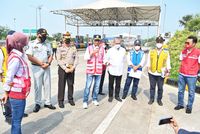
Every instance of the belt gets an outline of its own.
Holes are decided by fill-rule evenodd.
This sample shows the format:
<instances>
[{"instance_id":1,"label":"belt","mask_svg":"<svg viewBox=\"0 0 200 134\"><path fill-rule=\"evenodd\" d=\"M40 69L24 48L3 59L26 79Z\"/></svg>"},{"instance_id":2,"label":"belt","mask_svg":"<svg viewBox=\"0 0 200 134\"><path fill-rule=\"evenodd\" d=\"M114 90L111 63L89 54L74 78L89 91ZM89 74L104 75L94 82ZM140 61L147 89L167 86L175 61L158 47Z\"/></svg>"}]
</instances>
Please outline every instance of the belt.
<instances>
[{"instance_id":1,"label":"belt","mask_svg":"<svg viewBox=\"0 0 200 134\"><path fill-rule=\"evenodd\" d=\"M41 66L39 65L34 63L30 63L35 66Z\"/></svg>"}]
</instances>

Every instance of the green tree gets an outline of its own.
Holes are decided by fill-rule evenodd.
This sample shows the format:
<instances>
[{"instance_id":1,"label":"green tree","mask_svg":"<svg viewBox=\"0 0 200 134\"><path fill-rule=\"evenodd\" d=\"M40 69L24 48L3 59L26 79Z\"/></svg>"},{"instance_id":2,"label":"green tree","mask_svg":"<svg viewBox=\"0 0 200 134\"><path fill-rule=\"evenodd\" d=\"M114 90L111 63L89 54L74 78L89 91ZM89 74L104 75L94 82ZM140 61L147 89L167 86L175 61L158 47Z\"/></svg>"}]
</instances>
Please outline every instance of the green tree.
<instances>
[{"instance_id":1,"label":"green tree","mask_svg":"<svg viewBox=\"0 0 200 134\"><path fill-rule=\"evenodd\" d=\"M195 31L200 31L200 15L196 15L195 17L188 22L187 21L186 28L190 31L192 31L197 32Z\"/></svg>"},{"instance_id":2,"label":"green tree","mask_svg":"<svg viewBox=\"0 0 200 134\"><path fill-rule=\"evenodd\" d=\"M5 40L8 32L10 29L6 27L2 26L0 26L0 40Z\"/></svg>"},{"instance_id":3,"label":"green tree","mask_svg":"<svg viewBox=\"0 0 200 134\"><path fill-rule=\"evenodd\" d=\"M52 35L55 40L58 41L62 40L63 35L61 34L63 33L57 33Z\"/></svg>"},{"instance_id":4,"label":"green tree","mask_svg":"<svg viewBox=\"0 0 200 134\"><path fill-rule=\"evenodd\" d=\"M193 16L191 15L185 15L187 16L183 16L181 20L179 20L180 25L186 27L187 23L188 22L193 19Z\"/></svg>"}]
</instances>

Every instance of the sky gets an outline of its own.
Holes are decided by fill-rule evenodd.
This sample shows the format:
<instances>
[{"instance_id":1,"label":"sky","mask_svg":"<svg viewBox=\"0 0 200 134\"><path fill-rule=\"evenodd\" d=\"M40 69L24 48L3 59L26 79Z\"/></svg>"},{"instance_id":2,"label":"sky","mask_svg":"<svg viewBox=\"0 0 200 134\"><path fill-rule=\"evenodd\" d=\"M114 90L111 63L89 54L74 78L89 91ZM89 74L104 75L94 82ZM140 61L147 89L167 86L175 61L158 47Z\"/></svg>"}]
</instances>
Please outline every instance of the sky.
<instances>
[{"instance_id":1,"label":"sky","mask_svg":"<svg viewBox=\"0 0 200 134\"><path fill-rule=\"evenodd\" d=\"M65 33L64 16L56 15L50 12L51 10L66 9L82 6L95 1L96 0L0 0L0 26L6 26L11 29L22 32L22 29L36 29L36 7L41 6L41 26L47 30L50 35L58 32ZM161 5L161 26L160 33L170 32L174 32L178 30L182 29L178 21L184 16L190 14L200 14L199 0L122 0L122 1L135 3L140 4L146 4ZM148 32L148 27L134 27L130 28L126 27L105 27L104 32L107 37L124 33L130 33L136 35L141 35L142 38L148 38L157 35L157 27L150 27ZM84 35L89 34L90 37L96 34L102 34L102 27L89 27L83 28L85 27L80 27L80 35ZM77 32L77 27L67 25L67 29L74 37ZM39 25L39 16L38 18L38 27ZM165 16L165 22L164 19L164 14ZM165 4L166 6L166 11L165 8Z\"/></svg>"}]
</instances>

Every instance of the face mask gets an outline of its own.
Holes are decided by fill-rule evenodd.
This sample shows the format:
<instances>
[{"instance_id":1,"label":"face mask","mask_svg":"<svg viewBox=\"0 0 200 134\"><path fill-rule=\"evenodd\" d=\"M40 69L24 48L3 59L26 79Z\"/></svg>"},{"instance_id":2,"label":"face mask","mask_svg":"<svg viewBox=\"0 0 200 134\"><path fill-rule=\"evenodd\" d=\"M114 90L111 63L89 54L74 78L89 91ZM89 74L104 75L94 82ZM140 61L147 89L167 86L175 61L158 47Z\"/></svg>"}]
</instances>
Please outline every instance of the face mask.
<instances>
[{"instance_id":1,"label":"face mask","mask_svg":"<svg viewBox=\"0 0 200 134\"><path fill-rule=\"evenodd\" d=\"M163 44L161 43L157 43L156 46L159 50L161 48Z\"/></svg>"},{"instance_id":2,"label":"face mask","mask_svg":"<svg viewBox=\"0 0 200 134\"><path fill-rule=\"evenodd\" d=\"M46 38L46 36L42 36L41 38L40 36L41 43L45 42Z\"/></svg>"},{"instance_id":3,"label":"face mask","mask_svg":"<svg viewBox=\"0 0 200 134\"><path fill-rule=\"evenodd\" d=\"M137 51L140 50L140 46L135 46L135 50Z\"/></svg>"},{"instance_id":4,"label":"face mask","mask_svg":"<svg viewBox=\"0 0 200 134\"><path fill-rule=\"evenodd\" d=\"M115 45L116 48L119 49L121 45L119 44L120 45Z\"/></svg>"}]
</instances>

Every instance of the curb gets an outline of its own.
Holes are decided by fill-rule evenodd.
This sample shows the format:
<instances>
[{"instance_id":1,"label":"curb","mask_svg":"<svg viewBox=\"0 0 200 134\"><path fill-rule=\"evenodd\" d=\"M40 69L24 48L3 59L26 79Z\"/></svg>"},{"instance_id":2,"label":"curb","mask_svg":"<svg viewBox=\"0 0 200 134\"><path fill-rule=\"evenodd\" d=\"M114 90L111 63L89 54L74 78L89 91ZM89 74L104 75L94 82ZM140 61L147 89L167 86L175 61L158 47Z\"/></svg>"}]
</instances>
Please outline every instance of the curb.
<instances>
[{"instance_id":1,"label":"curb","mask_svg":"<svg viewBox=\"0 0 200 134\"><path fill-rule=\"evenodd\" d=\"M166 80L166 84L176 87L178 87L178 81L173 79L167 78ZM200 94L200 86L196 86L196 88L195 92L199 94ZM186 86L186 90L189 90L187 88Z\"/></svg>"}]
</instances>

